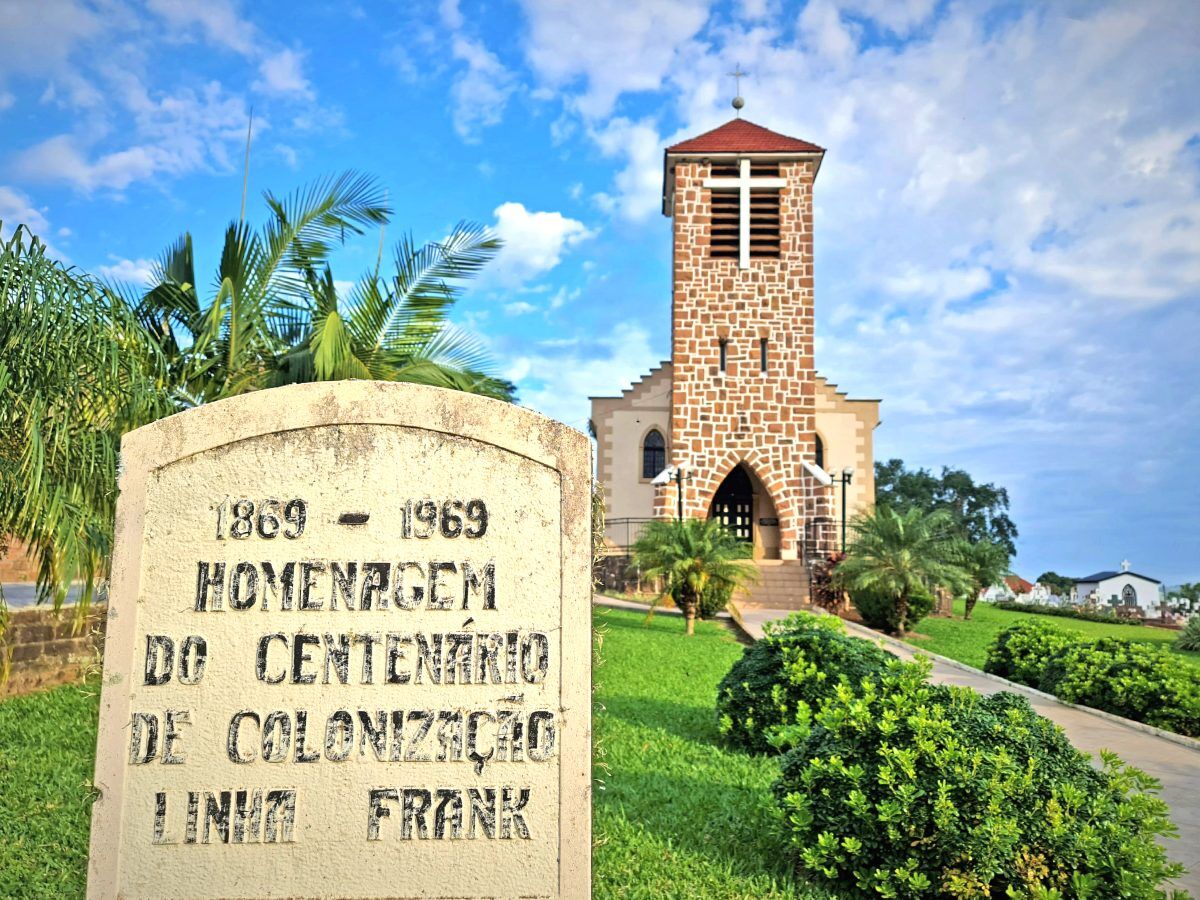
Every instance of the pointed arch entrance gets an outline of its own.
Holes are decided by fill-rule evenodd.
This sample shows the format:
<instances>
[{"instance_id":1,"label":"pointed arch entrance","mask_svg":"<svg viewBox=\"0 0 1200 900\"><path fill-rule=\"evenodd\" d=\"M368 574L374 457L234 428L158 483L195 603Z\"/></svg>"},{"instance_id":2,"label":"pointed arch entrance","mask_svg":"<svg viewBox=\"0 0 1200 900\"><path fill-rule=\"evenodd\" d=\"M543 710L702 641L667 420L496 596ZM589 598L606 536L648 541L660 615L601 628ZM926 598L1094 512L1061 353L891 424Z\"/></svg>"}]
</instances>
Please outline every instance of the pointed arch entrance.
<instances>
[{"instance_id":1,"label":"pointed arch entrance","mask_svg":"<svg viewBox=\"0 0 1200 900\"><path fill-rule=\"evenodd\" d=\"M714 493L709 510L709 517L720 521L740 538L753 546L754 559L779 559L779 525L775 505L762 482L746 464L738 464L733 467Z\"/></svg>"}]
</instances>

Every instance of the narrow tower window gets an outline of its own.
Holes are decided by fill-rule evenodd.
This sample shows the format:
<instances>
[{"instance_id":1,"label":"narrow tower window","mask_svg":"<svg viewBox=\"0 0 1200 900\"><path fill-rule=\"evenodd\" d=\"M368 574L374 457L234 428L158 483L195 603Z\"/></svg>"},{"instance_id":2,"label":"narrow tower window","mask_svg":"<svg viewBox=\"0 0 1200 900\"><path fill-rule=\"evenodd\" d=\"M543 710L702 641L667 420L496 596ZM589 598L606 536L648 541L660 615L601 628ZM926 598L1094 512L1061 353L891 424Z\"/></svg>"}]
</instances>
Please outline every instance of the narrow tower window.
<instances>
[{"instance_id":1,"label":"narrow tower window","mask_svg":"<svg viewBox=\"0 0 1200 900\"><path fill-rule=\"evenodd\" d=\"M666 468L665 440L661 432L653 428L644 438L642 450L642 478L651 479L655 477Z\"/></svg>"},{"instance_id":2,"label":"narrow tower window","mask_svg":"<svg viewBox=\"0 0 1200 900\"><path fill-rule=\"evenodd\" d=\"M760 369L763 373L767 372L768 366L768 340L765 336L760 339Z\"/></svg>"},{"instance_id":3,"label":"narrow tower window","mask_svg":"<svg viewBox=\"0 0 1200 900\"><path fill-rule=\"evenodd\" d=\"M816 467L824 470L825 461L824 446L823 441L819 434L814 433L814 459Z\"/></svg>"},{"instance_id":4,"label":"narrow tower window","mask_svg":"<svg viewBox=\"0 0 1200 900\"><path fill-rule=\"evenodd\" d=\"M719 370L721 373L725 373L727 369L727 339L721 338L719 341Z\"/></svg>"}]
</instances>

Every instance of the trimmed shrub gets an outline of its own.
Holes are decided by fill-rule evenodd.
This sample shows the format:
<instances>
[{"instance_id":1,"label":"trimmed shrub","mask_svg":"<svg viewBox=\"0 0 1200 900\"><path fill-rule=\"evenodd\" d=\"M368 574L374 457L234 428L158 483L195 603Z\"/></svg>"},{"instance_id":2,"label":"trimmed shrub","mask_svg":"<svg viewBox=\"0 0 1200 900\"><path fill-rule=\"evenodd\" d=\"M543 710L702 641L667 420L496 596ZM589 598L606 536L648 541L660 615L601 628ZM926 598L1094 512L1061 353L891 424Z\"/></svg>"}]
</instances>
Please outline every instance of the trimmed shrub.
<instances>
[{"instance_id":1,"label":"trimmed shrub","mask_svg":"<svg viewBox=\"0 0 1200 900\"><path fill-rule=\"evenodd\" d=\"M1200 671L1172 656L1170 651L1147 644L1114 638L1103 638L1091 643L1074 643L1063 652L1048 659L1038 687L1067 701L1084 705L1188 736L1200 736Z\"/></svg>"},{"instance_id":2,"label":"trimmed shrub","mask_svg":"<svg viewBox=\"0 0 1200 900\"><path fill-rule=\"evenodd\" d=\"M1192 615L1173 645L1179 650L1190 651L1200 651L1200 613Z\"/></svg>"},{"instance_id":3,"label":"trimmed shrub","mask_svg":"<svg viewBox=\"0 0 1200 900\"><path fill-rule=\"evenodd\" d=\"M983 671L1029 686L1040 687L1044 669L1049 660L1061 653L1078 641L1076 637L1050 625L1036 621L1021 623L1010 627L999 633L988 650Z\"/></svg>"},{"instance_id":4,"label":"trimmed shrub","mask_svg":"<svg viewBox=\"0 0 1200 900\"><path fill-rule=\"evenodd\" d=\"M859 591L851 594L851 601L860 614L864 623L869 627L889 633L897 633L899 622L895 598L889 595L870 591ZM935 605L932 595L920 594L910 598L907 620L907 627L911 630L918 621L930 613Z\"/></svg>"},{"instance_id":5,"label":"trimmed shrub","mask_svg":"<svg viewBox=\"0 0 1200 900\"><path fill-rule=\"evenodd\" d=\"M1057 607L1043 604L1027 603L1020 603L1013 601L1002 600L994 601L992 605L999 609L1042 615L1069 618L1087 621L1124 624L1138 626L1144 625L1140 618L1120 619L1114 614L1079 608L1063 607Z\"/></svg>"},{"instance_id":6,"label":"trimmed shrub","mask_svg":"<svg viewBox=\"0 0 1200 900\"><path fill-rule=\"evenodd\" d=\"M733 592L733 585L723 582L719 583L712 581L701 594L698 609L700 619L711 619L715 617L726 609Z\"/></svg>"},{"instance_id":7,"label":"trimmed shrub","mask_svg":"<svg viewBox=\"0 0 1200 900\"><path fill-rule=\"evenodd\" d=\"M780 622L766 624L765 636L747 649L718 686L717 712L719 729L729 744L751 752L778 752L805 737L814 714L840 684L854 694L864 678L879 675L893 656L872 642L846 635L841 621L837 617L797 613Z\"/></svg>"},{"instance_id":8,"label":"trimmed shrub","mask_svg":"<svg viewBox=\"0 0 1200 900\"><path fill-rule=\"evenodd\" d=\"M1182 868L1169 862L1155 838L1174 833L1154 780L1106 753L1099 771L1071 745L1057 726L1035 713L1024 698L1005 692L986 698L971 690L926 684L928 665L893 662L879 681L868 681L858 695L843 685L821 709L808 736L782 759L782 776L775 789L786 832L802 873L840 897L1150 898L1163 896L1159 884L1182 873Z\"/></svg>"}]
</instances>

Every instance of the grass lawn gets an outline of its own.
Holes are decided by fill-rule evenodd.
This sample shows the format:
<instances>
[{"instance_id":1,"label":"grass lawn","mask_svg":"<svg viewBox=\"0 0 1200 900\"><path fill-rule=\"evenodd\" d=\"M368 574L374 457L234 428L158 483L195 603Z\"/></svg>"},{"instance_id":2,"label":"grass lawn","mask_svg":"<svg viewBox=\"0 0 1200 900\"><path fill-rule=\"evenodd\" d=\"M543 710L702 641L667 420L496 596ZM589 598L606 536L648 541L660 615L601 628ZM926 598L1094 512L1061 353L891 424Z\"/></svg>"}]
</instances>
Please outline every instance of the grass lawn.
<instances>
[{"instance_id":1,"label":"grass lawn","mask_svg":"<svg viewBox=\"0 0 1200 900\"><path fill-rule=\"evenodd\" d=\"M680 618L660 614L644 629L640 613L597 608L595 622L602 635L602 664L594 671L598 687L594 723L597 748L595 807L594 894L598 898L711 897L715 898L828 897L792 880L779 839L771 827L770 785L777 776L777 761L725 750L719 745L714 712L716 685L743 650L724 628L712 623L698 622L696 637L686 640ZM90 788L98 708L97 687L92 685L66 687L0 702L0 898L83 897L85 888L91 801Z\"/></svg>"},{"instance_id":2,"label":"grass lawn","mask_svg":"<svg viewBox=\"0 0 1200 900\"><path fill-rule=\"evenodd\" d=\"M658 614L649 627L642 627L643 613L595 608L595 624L601 632L603 662L595 670L598 706L594 721L597 756L594 816L594 894L596 898L707 897L824 897L829 896L794 881L784 860L783 845L771 826L770 786L778 774L777 760L724 750L719 744L714 711L717 684L743 650L720 625L699 621L694 639L684 638L681 618Z\"/></svg>"},{"instance_id":3,"label":"grass lawn","mask_svg":"<svg viewBox=\"0 0 1200 900\"><path fill-rule=\"evenodd\" d=\"M963 620L964 603L960 600L954 604L955 619L928 617L917 623L915 634L909 635L908 643L979 668L985 663L987 649L1001 630L1023 621L1036 621L1077 634L1089 641L1102 637L1112 637L1170 646L1179 633L1156 627L1103 623L999 609L989 604L980 603L975 606L970 622ZM1177 657L1200 668L1200 653L1173 651Z\"/></svg>"},{"instance_id":4,"label":"grass lawn","mask_svg":"<svg viewBox=\"0 0 1200 900\"><path fill-rule=\"evenodd\" d=\"M0 898L71 898L84 896L90 824L91 789L98 709L98 683L65 687L0 702Z\"/></svg>"}]
</instances>

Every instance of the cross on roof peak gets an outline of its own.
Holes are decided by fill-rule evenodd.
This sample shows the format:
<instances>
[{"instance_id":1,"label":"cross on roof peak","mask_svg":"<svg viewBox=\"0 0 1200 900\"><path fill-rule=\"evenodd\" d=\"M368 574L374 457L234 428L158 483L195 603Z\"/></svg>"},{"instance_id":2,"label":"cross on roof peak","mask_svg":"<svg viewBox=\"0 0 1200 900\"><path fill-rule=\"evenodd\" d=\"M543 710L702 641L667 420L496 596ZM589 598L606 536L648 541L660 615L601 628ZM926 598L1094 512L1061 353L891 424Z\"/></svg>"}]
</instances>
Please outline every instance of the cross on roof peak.
<instances>
[{"instance_id":1,"label":"cross on roof peak","mask_svg":"<svg viewBox=\"0 0 1200 900\"><path fill-rule=\"evenodd\" d=\"M732 102L732 106L737 112L737 116L740 117L740 111L744 106L745 102L741 95L740 88L740 79L750 74L741 70L740 63L736 63L734 71L727 74L735 79L735 97Z\"/></svg>"}]
</instances>

